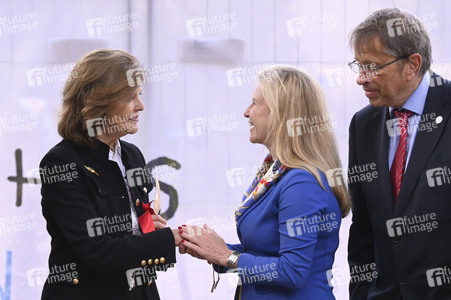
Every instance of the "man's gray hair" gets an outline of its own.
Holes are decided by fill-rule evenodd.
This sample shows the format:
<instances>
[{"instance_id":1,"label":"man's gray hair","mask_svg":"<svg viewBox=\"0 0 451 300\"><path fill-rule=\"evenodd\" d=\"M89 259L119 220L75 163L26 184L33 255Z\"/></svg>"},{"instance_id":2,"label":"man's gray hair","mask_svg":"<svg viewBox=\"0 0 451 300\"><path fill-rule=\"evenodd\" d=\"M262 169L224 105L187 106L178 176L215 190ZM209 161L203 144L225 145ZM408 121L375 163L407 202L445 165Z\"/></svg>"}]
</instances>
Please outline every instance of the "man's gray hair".
<instances>
[{"instance_id":1,"label":"man's gray hair","mask_svg":"<svg viewBox=\"0 0 451 300\"><path fill-rule=\"evenodd\" d=\"M425 72L429 70L432 62L432 53L430 40L427 32L424 26L420 20L412 14L404 10L397 8L385 8L374 12L369 16L350 33L350 45L358 54L364 46L371 46L375 39L379 38L384 48L384 53L399 58L405 56L409 56L415 53L419 53L422 58L422 64L420 70L420 75L424 75Z\"/></svg>"}]
</instances>

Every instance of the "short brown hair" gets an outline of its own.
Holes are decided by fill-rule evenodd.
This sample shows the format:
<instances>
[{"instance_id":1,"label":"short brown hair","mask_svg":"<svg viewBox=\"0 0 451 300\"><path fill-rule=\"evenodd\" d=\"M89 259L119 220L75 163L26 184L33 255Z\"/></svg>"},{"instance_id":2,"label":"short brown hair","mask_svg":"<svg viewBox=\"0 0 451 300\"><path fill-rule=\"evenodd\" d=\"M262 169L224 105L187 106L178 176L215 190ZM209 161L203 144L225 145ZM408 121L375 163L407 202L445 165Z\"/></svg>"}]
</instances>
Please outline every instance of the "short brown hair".
<instances>
[{"instance_id":1,"label":"short brown hair","mask_svg":"<svg viewBox=\"0 0 451 300\"><path fill-rule=\"evenodd\" d=\"M80 59L75 66L72 72L73 76L69 77L65 84L63 91L63 99L62 108L58 125L58 132L62 137L71 141L79 145L93 147L95 143L95 138L88 135L86 122L91 119L105 117L108 109L116 102L128 96L133 94L138 87L129 85L127 78L127 70L142 67L137 58L124 51L119 50L101 49L97 49L89 52Z\"/></svg>"},{"instance_id":2,"label":"short brown hair","mask_svg":"<svg viewBox=\"0 0 451 300\"><path fill-rule=\"evenodd\" d=\"M370 43L379 38L384 48L384 53L399 58L405 56L409 56L415 53L419 53L422 58L422 65L420 69L420 75L424 75L430 68L432 61L432 54L431 43L427 32L424 26L420 20L412 14L407 11L396 8L386 8L375 11L370 15L350 33L350 45L358 53L363 45ZM394 21L401 22L401 26L407 31L399 34L394 31Z\"/></svg>"}]
</instances>

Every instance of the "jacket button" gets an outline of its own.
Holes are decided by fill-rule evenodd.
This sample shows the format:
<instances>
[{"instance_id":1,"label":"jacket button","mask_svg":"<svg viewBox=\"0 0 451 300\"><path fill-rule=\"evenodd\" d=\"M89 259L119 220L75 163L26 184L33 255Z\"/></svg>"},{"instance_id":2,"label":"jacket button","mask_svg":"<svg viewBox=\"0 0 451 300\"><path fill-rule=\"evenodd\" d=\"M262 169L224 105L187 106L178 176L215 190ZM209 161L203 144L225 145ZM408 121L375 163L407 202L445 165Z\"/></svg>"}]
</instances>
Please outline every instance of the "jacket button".
<instances>
[{"instance_id":1,"label":"jacket button","mask_svg":"<svg viewBox=\"0 0 451 300\"><path fill-rule=\"evenodd\" d=\"M144 260L141 261L141 266L145 267L144 266L146 265L146 261Z\"/></svg>"},{"instance_id":2,"label":"jacket button","mask_svg":"<svg viewBox=\"0 0 451 300\"><path fill-rule=\"evenodd\" d=\"M399 237L394 237L392 241L393 241L394 244L398 244L400 240Z\"/></svg>"},{"instance_id":3,"label":"jacket button","mask_svg":"<svg viewBox=\"0 0 451 300\"><path fill-rule=\"evenodd\" d=\"M152 259L149 259L148 261L148 265L152 265L153 262Z\"/></svg>"},{"instance_id":4,"label":"jacket button","mask_svg":"<svg viewBox=\"0 0 451 300\"><path fill-rule=\"evenodd\" d=\"M147 193L148 191L146 187L143 188L144 193Z\"/></svg>"},{"instance_id":5,"label":"jacket button","mask_svg":"<svg viewBox=\"0 0 451 300\"><path fill-rule=\"evenodd\" d=\"M401 285L405 285L406 283L406 281L404 277L401 277L399 281L400 286Z\"/></svg>"},{"instance_id":6,"label":"jacket button","mask_svg":"<svg viewBox=\"0 0 451 300\"><path fill-rule=\"evenodd\" d=\"M159 260L157 257L154 261L154 262L157 266L159 264Z\"/></svg>"},{"instance_id":7,"label":"jacket button","mask_svg":"<svg viewBox=\"0 0 451 300\"><path fill-rule=\"evenodd\" d=\"M140 202L138 198L137 198L135 203L137 207L139 206Z\"/></svg>"},{"instance_id":8,"label":"jacket button","mask_svg":"<svg viewBox=\"0 0 451 300\"><path fill-rule=\"evenodd\" d=\"M164 264L165 262L165 258L163 257L161 257L159 261L161 261L159 262Z\"/></svg>"},{"instance_id":9,"label":"jacket button","mask_svg":"<svg viewBox=\"0 0 451 300\"><path fill-rule=\"evenodd\" d=\"M73 284L77 285L79 282L80 281L76 278L73 279Z\"/></svg>"}]
</instances>

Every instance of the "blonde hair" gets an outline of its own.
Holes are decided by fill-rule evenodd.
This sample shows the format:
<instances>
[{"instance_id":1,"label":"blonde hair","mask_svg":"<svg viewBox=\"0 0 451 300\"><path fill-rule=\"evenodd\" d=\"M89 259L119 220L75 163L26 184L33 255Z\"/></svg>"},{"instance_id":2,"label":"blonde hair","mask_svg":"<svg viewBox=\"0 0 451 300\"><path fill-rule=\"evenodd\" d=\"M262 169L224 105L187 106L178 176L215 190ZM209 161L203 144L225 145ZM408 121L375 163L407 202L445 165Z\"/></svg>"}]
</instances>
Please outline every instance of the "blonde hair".
<instances>
[{"instance_id":1,"label":"blonde hair","mask_svg":"<svg viewBox=\"0 0 451 300\"><path fill-rule=\"evenodd\" d=\"M140 63L135 57L124 51L118 50L102 49L98 49L87 53L76 64L72 72L73 76L69 77L65 84L63 91L63 101L58 124L58 132L62 137L71 141L79 145L91 147L95 145L95 138L88 135L86 122L91 119L105 117L109 108L111 108L116 102L132 95L138 87L129 85L126 74L128 70L140 67Z\"/></svg>"},{"instance_id":2,"label":"blonde hair","mask_svg":"<svg viewBox=\"0 0 451 300\"><path fill-rule=\"evenodd\" d=\"M276 155L282 164L290 168L302 168L313 174L321 187L325 189L318 170L326 174L327 170L341 168L341 164L334 135L332 131L332 124L327 108L325 98L319 85L313 78L306 73L296 68L289 66L272 66L261 71L258 75L262 95L270 110L269 125L269 131L267 137L266 145L270 144ZM338 200L343 218L350 212L350 198L345 184L331 185L331 189ZM303 125L302 129L308 132L294 132L294 122Z\"/></svg>"}]
</instances>

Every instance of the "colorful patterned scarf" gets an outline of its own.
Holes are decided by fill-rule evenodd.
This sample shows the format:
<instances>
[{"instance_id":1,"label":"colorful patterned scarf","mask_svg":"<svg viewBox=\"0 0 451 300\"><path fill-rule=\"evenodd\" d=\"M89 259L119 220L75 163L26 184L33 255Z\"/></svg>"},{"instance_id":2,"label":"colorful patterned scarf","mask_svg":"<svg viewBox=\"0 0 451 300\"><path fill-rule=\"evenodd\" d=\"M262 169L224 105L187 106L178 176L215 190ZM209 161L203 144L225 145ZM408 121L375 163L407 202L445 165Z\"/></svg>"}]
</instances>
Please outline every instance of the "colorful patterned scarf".
<instances>
[{"instance_id":1,"label":"colorful patterned scarf","mask_svg":"<svg viewBox=\"0 0 451 300\"><path fill-rule=\"evenodd\" d=\"M243 215L243 213L255 203L266 191L270 189L272 185L280 179L288 168L281 164L279 160L273 161L271 154L268 154L265 159L260 169L257 173L254 179L244 195L242 203L235 212L235 218L237 222L239 216Z\"/></svg>"}]
</instances>

